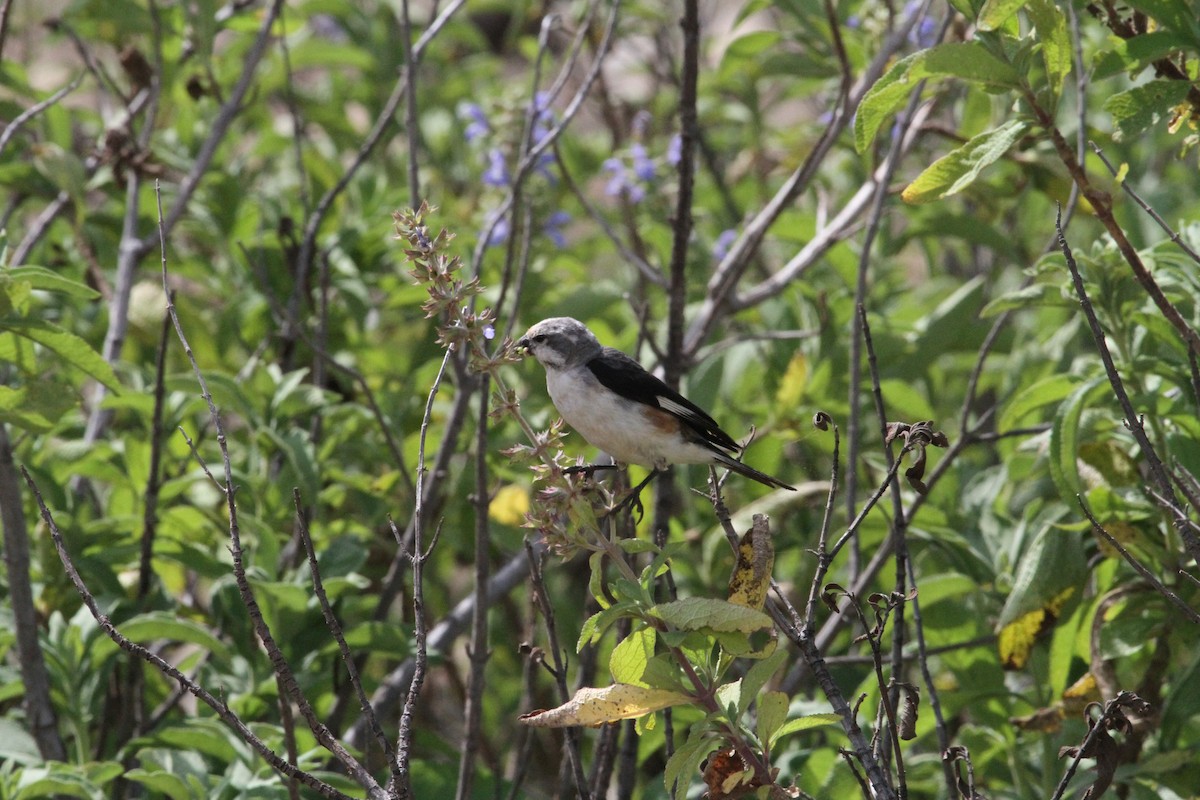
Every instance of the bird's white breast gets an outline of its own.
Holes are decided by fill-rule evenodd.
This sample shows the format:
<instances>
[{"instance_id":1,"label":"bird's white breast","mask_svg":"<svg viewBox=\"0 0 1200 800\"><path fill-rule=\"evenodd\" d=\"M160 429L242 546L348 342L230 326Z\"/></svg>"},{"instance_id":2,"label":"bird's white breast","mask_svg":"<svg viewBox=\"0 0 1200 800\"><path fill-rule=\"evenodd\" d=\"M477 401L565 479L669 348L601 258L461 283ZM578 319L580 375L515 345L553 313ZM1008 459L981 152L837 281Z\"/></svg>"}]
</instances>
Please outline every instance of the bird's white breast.
<instances>
[{"instance_id":1,"label":"bird's white breast","mask_svg":"<svg viewBox=\"0 0 1200 800\"><path fill-rule=\"evenodd\" d=\"M711 463L712 451L685 440L677 433L664 431L643 414L643 404L623 398L602 385L585 365L570 370L547 368L547 387L551 400L567 424L591 444L607 453L619 462L659 468L671 463L686 464Z\"/></svg>"}]
</instances>

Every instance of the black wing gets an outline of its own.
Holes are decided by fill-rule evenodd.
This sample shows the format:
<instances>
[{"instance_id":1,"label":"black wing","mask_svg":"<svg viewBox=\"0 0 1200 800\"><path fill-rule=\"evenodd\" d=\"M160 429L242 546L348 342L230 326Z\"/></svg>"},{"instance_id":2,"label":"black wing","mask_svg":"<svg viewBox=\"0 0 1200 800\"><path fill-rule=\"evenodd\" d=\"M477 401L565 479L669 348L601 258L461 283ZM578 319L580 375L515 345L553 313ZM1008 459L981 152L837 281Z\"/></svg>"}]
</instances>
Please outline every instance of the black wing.
<instances>
[{"instance_id":1,"label":"black wing","mask_svg":"<svg viewBox=\"0 0 1200 800\"><path fill-rule=\"evenodd\" d=\"M736 442L720 428L718 424L709 414L669 387L661 380L647 371L633 359L620 351L606 346L600 355L585 364L600 383L617 394L627 399L661 409L675 416L683 423L685 435L690 432L699 443L735 452L740 449Z\"/></svg>"}]
</instances>

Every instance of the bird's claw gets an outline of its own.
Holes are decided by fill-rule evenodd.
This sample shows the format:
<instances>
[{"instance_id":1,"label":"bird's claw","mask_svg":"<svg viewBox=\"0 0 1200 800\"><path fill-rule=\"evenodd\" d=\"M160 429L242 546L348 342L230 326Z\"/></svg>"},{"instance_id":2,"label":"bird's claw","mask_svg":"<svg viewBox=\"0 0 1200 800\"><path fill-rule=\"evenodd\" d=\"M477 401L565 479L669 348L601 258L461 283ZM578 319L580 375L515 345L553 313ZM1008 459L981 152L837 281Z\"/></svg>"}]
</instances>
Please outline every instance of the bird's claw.
<instances>
[{"instance_id":1,"label":"bird's claw","mask_svg":"<svg viewBox=\"0 0 1200 800\"><path fill-rule=\"evenodd\" d=\"M567 467L563 469L563 474L567 475L582 474L589 479L593 478L596 471L601 470L615 469L616 465L597 464L592 465L579 465Z\"/></svg>"},{"instance_id":2,"label":"bird's claw","mask_svg":"<svg viewBox=\"0 0 1200 800\"><path fill-rule=\"evenodd\" d=\"M617 505L611 508L608 514L615 514L624 510L628 510L636 516L635 524L639 524L644 517L644 506L640 499L641 488L640 486L630 491Z\"/></svg>"}]
</instances>

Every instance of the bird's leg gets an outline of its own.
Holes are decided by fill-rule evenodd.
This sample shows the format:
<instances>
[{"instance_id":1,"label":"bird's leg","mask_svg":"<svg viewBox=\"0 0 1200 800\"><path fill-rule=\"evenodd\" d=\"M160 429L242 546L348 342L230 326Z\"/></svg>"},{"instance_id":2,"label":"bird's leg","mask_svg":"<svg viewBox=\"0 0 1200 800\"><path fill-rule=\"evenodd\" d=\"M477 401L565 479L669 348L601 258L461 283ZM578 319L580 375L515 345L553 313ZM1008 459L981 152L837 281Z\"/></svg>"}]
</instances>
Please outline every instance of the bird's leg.
<instances>
[{"instance_id":1,"label":"bird's leg","mask_svg":"<svg viewBox=\"0 0 1200 800\"><path fill-rule=\"evenodd\" d=\"M614 469L618 468L616 464L592 464L590 465L582 465L566 467L562 472L567 475L576 474L583 474L589 479L593 477L596 471Z\"/></svg>"},{"instance_id":2,"label":"bird's leg","mask_svg":"<svg viewBox=\"0 0 1200 800\"><path fill-rule=\"evenodd\" d=\"M656 477L663 471L654 467L643 481L642 481L627 494L625 498L613 508L611 513L615 513L623 509L627 508L636 513L639 523L644 515L644 507L640 500L640 495L643 489Z\"/></svg>"}]
</instances>

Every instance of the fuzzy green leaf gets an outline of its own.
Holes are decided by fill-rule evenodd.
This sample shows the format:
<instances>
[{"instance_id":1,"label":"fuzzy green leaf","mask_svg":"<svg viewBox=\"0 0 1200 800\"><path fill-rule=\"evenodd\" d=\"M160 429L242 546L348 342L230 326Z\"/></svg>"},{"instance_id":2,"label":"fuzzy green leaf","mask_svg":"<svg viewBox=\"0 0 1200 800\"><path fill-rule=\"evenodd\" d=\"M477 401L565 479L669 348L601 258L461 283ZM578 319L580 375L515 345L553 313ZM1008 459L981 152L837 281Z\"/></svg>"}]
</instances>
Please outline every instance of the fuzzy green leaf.
<instances>
[{"instance_id":1,"label":"fuzzy green leaf","mask_svg":"<svg viewBox=\"0 0 1200 800\"><path fill-rule=\"evenodd\" d=\"M962 146L936 161L917 177L901 194L904 201L910 203L925 203L955 194L973 183L984 169L1005 155L1028 127L1023 120L1013 120L998 128L976 136Z\"/></svg>"}]
</instances>

